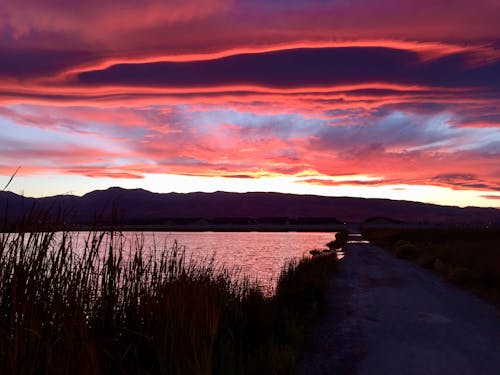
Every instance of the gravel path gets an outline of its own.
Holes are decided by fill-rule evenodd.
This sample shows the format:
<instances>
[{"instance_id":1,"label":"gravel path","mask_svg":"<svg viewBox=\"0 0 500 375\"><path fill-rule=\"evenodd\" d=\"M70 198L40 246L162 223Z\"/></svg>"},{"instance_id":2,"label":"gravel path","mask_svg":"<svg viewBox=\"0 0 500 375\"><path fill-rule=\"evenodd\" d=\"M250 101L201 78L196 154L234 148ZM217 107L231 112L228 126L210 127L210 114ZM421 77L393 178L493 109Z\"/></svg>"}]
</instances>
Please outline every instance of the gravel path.
<instances>
[{"instance_id":1,"label":"gravel path","mask_svg":"<svg viewBox=\"0 0 500 375\"><path fill-rule=\"evenodd\" d=\"M487 374L500 375L500 313L498 309L448 284L432 273L408 262L396 258L387 252L373 245L360 243L347 245L344 258L340 262L340 272L333 278L333 285L328 296L328 313L313 330L308 338L307 349L301 364L301 373L309 375L324 374L408 374L469 374L474 375Z\"/></svg>"}]
</instances>

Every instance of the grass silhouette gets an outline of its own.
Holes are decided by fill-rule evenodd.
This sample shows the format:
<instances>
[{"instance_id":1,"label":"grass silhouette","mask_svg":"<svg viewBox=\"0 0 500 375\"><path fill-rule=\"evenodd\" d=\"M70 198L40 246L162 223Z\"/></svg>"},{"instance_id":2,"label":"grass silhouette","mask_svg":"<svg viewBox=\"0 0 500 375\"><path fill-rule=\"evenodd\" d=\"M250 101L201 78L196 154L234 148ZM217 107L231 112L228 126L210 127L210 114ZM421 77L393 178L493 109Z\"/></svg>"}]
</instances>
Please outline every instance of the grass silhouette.
<instances>
[{"instance_id":1,"label":"grass silhouette","mask_svg":"<svg viewBox=\"0 0 500 375\"><path fill-rule=\"evenodd\" d=\"M305 328L321 312L330 274L336 270L336 255L331 254L289 263L283 269L273 296L267 297L256 285L219 265L212 259L197 262L187 258L180 245L146 248L139 236L128 248L119 232L92 232L83 239L71 232L41 231L21 232L0 234L0 374L288 374L294 372L304 337Z\"/></svg>"}]
</instances>

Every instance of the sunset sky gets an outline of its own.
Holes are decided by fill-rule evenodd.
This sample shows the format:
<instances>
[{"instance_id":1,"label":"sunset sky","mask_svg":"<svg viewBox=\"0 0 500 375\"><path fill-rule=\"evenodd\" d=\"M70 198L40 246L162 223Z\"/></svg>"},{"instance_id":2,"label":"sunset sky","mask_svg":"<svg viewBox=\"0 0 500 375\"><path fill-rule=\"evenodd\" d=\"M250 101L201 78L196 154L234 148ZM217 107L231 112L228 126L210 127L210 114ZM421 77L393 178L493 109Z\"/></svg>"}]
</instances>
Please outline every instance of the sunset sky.
<instances>
[{"instance_id":1,"label":"sunset sky","mask_svg":"<svg viewBox=\"0 0 500 375\"><path fill-rule=\"evenodd\" d=\"M69 193L77 195L112 186L147 189L155 192L226 191L273 191L306 194L392 198L462 206L500 206L500 6L499 0L418 1L414 0L196 0L192 1L128 0L2 0L0 8L0 190L18 166L22 166L9 190L35 197Z\"/></svg>"}]
</instances>

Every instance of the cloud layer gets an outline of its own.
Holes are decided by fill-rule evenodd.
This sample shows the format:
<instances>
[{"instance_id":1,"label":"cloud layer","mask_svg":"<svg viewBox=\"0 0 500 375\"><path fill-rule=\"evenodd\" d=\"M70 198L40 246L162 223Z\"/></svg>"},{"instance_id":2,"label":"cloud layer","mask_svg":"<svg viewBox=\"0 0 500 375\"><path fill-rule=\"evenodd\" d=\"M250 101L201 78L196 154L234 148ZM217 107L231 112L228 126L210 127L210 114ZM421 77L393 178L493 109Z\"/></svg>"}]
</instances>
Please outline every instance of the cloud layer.
<instances>
[{"instance_id":1,"label":"cloud layer","mask_svg":"<svg viewBox=\"0 0 500 375\"><path fill-rule=\"evenodd\" d=\"M498 1L481 0L471 7L469 2L426 2L385 0L376 2L356 1L166 1L81 2L62 1L7 1L0 4L0 107L0 173L7 175L20 163L25 174L77 175L98 178L141 179L150 174L164 174L251 179L285 175L304 185L359 186L428 185L475 191L481 198L495 200L500 189L500 44L496 15L500 13Z\"/></svg>"}]
</instances>

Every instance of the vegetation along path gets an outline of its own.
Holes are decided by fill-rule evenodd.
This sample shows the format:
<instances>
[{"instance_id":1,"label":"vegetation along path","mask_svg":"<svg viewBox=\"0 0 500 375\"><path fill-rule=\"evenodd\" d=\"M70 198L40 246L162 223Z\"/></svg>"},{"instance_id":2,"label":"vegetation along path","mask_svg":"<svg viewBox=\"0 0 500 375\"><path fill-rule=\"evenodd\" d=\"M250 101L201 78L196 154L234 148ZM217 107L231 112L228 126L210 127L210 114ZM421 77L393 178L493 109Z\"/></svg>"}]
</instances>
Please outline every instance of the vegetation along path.
<instances>
[{"instance_id":1,"label":"vegetation along path","mask_svg":"<svg viewBox=\"0 0 500 375\"><path fill-rule=\"evenodd\" d=\"M371 244L360 241L346 245L345 256L340 262L339 273L335 275L334 285L327 296L329 313L318 324L308 338L307 349L301 364L301 373L308 374L500 374L500 315L497 308L445 282L438 276L413 264L396 258L384 250Z\"/></svg>"}]
</instances>

